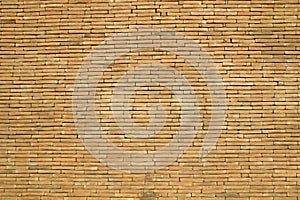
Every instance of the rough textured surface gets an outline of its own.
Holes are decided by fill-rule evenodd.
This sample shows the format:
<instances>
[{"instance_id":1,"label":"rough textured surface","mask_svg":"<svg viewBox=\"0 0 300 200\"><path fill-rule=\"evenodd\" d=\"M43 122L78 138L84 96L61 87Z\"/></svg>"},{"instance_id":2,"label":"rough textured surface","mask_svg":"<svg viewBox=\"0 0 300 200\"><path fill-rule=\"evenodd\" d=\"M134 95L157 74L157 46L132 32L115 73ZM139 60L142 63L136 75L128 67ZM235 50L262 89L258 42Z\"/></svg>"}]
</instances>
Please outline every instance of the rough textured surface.
<instances>
[{"instance_id":1,"label":"rough textured surface","mask_svg":"<svg viewBox=\"0 0 300 200\"><path fill-rule=\"evenodd\" d=\"M125 200L138 199L297 199L300 192L300 66L300 7L299 0L250 1L212 0L205 1L175 0L96 1L78 0L28 1L2 0L0 4L1 13L0 30L0 109L0 199L121 199ZM137 27L150 27L154 25L181 32L199 42L218 66L226 89L226 125L218 141L216 148L207 155L204 160L199 160L199 151L203 137L206 133L210 115L209 109L210 101L205 83L199 74L195 74L188 63L170 53L155 51L132 52L114 63L115 71L107 74L114 80L112 73L124 70L129 66L155 61L179 68L193 80L198 95L203 117L199 132L192 145L179 160L164 168L148 174L130 174L108 168L97 160L87 151L77 133L74 123L72 109L72 95L76 75L84 59L92 49L114 33ZM107 137L123 148L131 150L137 147L150 150L169 141L168 137L160 137L160 143L150 143L115 137L111 132ZM178 124L176 110L180 109L174 100L174 105L169 102L170 91L160 88L172 114L168 126L175 129ZM152 88L141 88L141 95L137 95L134 103L151 101ZM140 112L139 104L134 104L137 108L133 113L137 122L146 123L147 112ZM112 123L109 112L100 112L99 119L103 126ZM99 90L100 99L109 99L105 91Z\"/></svg>"}]
</instances>

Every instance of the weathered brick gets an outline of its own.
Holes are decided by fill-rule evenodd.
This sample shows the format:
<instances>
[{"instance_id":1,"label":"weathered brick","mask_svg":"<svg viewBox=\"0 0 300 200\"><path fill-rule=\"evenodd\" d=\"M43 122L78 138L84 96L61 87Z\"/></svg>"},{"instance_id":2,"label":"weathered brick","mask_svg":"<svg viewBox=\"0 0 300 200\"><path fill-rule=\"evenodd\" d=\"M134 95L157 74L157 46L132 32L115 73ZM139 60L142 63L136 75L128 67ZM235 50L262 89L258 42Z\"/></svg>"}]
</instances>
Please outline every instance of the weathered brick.
<instances>
[{"instance_id":1,"label":"weathered brick","mask_svg":"<svg viewBox=\"0 0 300 200\"><path fill-rule=\"evenodd\" d=\"M257 1L234 1L230 0L202 1L191 0L185 1L108 0L100 2L85 0L59 0L53 1L1 1L0 67L0 109L0 190L0 199L180 199L299 199L299 131L300 121L299 102L300 98L299 75L299 2L295 0ZM150 108L158 104L164 108L167 118L160 132L152 138L135 138L125 132L116 122L114 117L122 116L124 104L116 106L116 116L112 116L111 97L120 78L135 67L152 63L158 63L175 69L186 78L197 96L201 116L198 133L193 142L180 158L162 169L146 174L129 174L123 171L111 168L92 156L78 134L72 109L73 92L78 71L88 54L105 40L117 33L131 29L159 27L178 31L198 42L218 66L225 88L227 106L225 124L215 148L204 158L199 158L200 148L209 128L212 114L212 98L203 76L184 58L176 53L152 48L152 41L161 39L154 34L144 42L144 50L128 52L116 59L104 73L98 85L95 99L97 120L111 142L119 148L127 151L154 152L162 148L172 140L180 129L182 113L180 102L169 88L155 85L139 87L129 101L130 115L135 125L146 126L150 121ZM149 77L149 72L138 75L141 82ZM165 81L169 81L169 73L160 76ZM187 104L188 109L195 110L195 106ZM160 112L155 118L163 120ZM177 47L170 41L167 46ZM122 158L109 158L111 162ZM124 45L123 40L115 45ZM101 71L95 68L95 75ZM190 120L186 125L194 125ZM88 118L85 123L91 124ZM192 47L186 50L194 51Z\"/></svg>"}]
</instances>

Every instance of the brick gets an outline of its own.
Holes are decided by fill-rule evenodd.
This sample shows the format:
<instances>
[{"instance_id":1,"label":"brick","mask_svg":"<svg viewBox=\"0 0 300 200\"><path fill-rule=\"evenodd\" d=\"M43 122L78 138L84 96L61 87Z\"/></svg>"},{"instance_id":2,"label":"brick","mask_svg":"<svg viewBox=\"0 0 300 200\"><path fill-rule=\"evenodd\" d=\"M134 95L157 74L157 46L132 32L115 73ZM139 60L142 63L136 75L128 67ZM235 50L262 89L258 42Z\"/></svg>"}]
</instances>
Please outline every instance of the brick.
<instances>
[{"instance_id":1,"label":"brick","mask_svg":"<svg viewBox=\"0 0 300 200\"><path fill-rule=\"evenodd\" d=\"M144 1L140 0L128 1L113 0L100 2L84 0L41 1L0 1L0 53L0 105L1 109L0 124L0 199L171 199L297 199L299 195L299 117L299 89L299 58L298 2L294 0L262 1ZM100 78L95 98L97 122L106 133L105 137L117 147L124 150L152 153L168 144L178 132L183 115L179 100L170 89L156 85L141 87L131 96L130 109L133 125L145 126L149 125L149 110L156 103L164 108L167 118L161 131L152 138L135 138L125 133L112 116L111 97L119 79L135 67L151 63L160 63L176 70L185 77L197 96L200 115L199 130L193 142L180 158L164 168L147 173L131 174L108 166L91 155L90 150L83 143L75 123L72 101L76 77L84 60L92 50L115 33L130 29L159 27L175 30L197 41L217 65L224 84L227 103L225 125L214 149L203 158L199 158L200 148L209 129L212 114L211 97L203 75L193 68L187 59L175 53L152 48L151 41L161 39L155 35L148 38L142 51L136 49L126 53L115 60ZM142 81L150 76L146 72L139 77ZM117 116L121 116L123 105L119 105ZM169 74L164 72L163 79L168 82ZM117 158L109 158L111 162L122 158L120 153ZM169 46L176 48L177 44L169 42ZM188 109L195 110L195 106L187 105ZM123 45L124 41L119 41L117 45ZM190 120L187 125L194 125ZM94 74L101 72L95 69ZM88 119L85 124L91 124Z\"/></svg>"}]
</instances>

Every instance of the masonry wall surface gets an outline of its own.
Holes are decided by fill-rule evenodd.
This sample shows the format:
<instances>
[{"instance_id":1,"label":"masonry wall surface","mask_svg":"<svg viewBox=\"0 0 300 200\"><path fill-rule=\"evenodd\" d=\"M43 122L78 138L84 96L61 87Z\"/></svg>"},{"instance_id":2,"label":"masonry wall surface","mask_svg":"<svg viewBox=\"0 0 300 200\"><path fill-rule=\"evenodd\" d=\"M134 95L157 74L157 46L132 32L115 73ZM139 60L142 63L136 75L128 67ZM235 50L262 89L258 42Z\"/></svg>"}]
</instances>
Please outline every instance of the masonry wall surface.
<instances>
[{"instance_id":1,"label":"masonry wall surface","mask_svg":"<svg viewBox=\"0 0 300 200\"><path fill-rule=\"evenodd\" d=\"M188 0L161 0L157 1L143 0L121 0L107 1L65 0L29 1L1 0L0 5L0 110L0 199L170 199L275 199L297 199L300 194L300 57L300 0L243 0L239 1L223 0L192 1ZM103 41L117 33L133 29L150 27L164 28L181 33L198 42L205 50L217 66L225 88L226 98L226 114L225 123L216 145L203 159L199 158L200 149L211 119L211 100L207 86L202 76L193 69L189 62L172 52L149 49L129 52L116 60L104 76L102 83L97 90L97 112L100 126L107 127L107 138L122 149L151 152L167 144L180 125L180 105L169 90L160 86L142 87L135 94L132 101L132 116L134 122L146 125L149 121L148 103L158 98L167 112L168 116L164 133L152 138L142 140L125 136L115 123L110 108L110 96L119 78L132 67L153 62L160 63L174 68L186 75L197 96L201 118L198 132L192 143L182 156L169 165L148 173L129 173L110 167L96 159L88 150L79 136L75 123L72 106L76 76L85 58Z\"/></svg>"}]
</instances>

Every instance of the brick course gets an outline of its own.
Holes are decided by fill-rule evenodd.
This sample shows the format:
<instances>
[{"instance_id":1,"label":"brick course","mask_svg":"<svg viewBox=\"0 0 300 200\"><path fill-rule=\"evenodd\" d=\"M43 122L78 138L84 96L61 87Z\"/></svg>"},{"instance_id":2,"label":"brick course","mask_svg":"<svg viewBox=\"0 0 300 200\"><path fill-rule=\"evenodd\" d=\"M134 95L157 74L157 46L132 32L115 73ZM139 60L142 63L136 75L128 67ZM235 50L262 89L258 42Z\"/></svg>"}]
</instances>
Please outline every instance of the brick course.
<instances>
[{"instance_id":1,"label":"brick course","mask_svg":"<svg viewBox=\"0 0 300 200\"><path fill-rule=\"evenodd\" d=\"M191 0L161 0L157 1L143 0L118 0L110 1L64 0L28 1L4 0L0 3L1 15L0 60L0 199L121 199L125 200L136 199L250 199L297 199L299 195L300 175L300 111L299 107L300 93L300 34L299 0L250 1L216 0L195 1ZM211 114L211 100L204 79L184 59L169 52L146 50L142 52L134 51L119 57L104 76L107 82L101 83L106 89L97 88L98 102L103 101L97 110L100 124L111 132L107 136L115 145L128 150L151 150L169 143L171 135L178 129L178 102L170 98L172 92L160 87L143 88L135 93L133 104L136 108L133 115L136 122L147 124L147 108L142 107L158 93L152 91L159 91L169 116L163 133L158 135L156 140L143 140L122 138L119 130L114 124L109 105L114 83L128 70L135 66L156 61L175 68L187 76L197 95L202 117L197 135L193 143L177 161L166 167L147 174L131 174L109 168L92 156L79 138L75 125L72 109L72 96L77 73L83 61L95 47L115 33L136 28L147 28L154 26L178 31L197 41L207 51L211 58L217 65L224 83L227 103L225 125L216 147L202 160L199 157L200 147L208 128Z\"/></svg>"}]
</instances>

